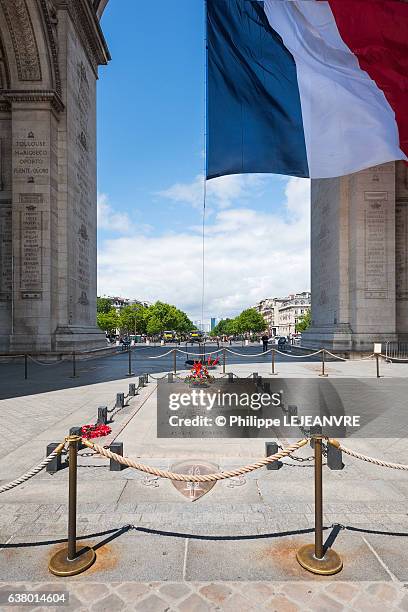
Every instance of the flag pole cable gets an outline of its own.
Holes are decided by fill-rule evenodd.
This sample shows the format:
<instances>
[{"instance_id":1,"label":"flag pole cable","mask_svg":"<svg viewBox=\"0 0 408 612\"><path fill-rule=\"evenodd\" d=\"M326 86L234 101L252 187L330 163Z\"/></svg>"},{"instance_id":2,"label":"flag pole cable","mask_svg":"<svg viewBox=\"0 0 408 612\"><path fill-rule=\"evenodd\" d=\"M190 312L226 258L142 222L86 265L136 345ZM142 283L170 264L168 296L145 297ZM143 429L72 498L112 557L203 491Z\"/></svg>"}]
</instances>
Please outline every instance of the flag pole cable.
<instances>
[{"instance_id":1,"label":"flag pole cable","mask_svg":"<svg viewBox=\"0 0 408 612\"><path fill-rule=\"evenodd\" d=\"M204 317L205 295L205 275L206 271L205 260L206 236L206 211L207 189L207 101L208 79L208 48L207 25L207 0L204 0L204 132L204 162L203 185L203 198L202 221L202 279L201 312L201 320L202 330L204 333Z\"/></svg>"}]
</instances>

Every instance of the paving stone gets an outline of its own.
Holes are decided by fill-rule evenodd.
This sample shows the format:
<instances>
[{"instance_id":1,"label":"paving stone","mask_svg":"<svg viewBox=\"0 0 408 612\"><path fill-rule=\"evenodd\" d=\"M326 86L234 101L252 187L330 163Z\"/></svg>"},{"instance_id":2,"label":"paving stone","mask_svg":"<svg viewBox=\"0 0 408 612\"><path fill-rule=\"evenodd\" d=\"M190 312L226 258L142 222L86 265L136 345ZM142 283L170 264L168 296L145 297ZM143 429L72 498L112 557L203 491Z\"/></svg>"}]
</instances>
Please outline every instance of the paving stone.
<instances>
[{"instance_id":1,"label":"paving stone","mask_svg":"<svg viewBox=\"0 0 408 612\"><path fill-rule=\"evenodd\" d=\"M246 584L245 588L242 589L244 596L253 604L259 605L265 603L275 592L273 587L264 582L254 582L252 583Z\"/></svg>"},{"instance_id":2,"label":"paving stone","mask_svg":"<svg viewBox=\"0 0 408 612\"><path fill-rule=\"evenodd\" d=\"M110 594L109 596L103 599L96 602L90 609L96 612L119 612L124 609L124 602L119 596L114 594Z\"/></svg>"},{"instance_id":3,"label":"paving stone","mask_svg":"<svg viewBox=\"0 0 408 612\"><path fill-rule=\"evenodd\" d=\"M350 602L359 591L359 587L349 582L347 583L332 583L326 586L326 590L329 595L335 599L337 599L342 602Z\"/></svg>"},{"instance_id":4,"label":"paving stone","mask_svg":"<svg viewBox=\"0 0 408 612\"><path fill-rule=\"evenodd\" d=\"M121 598L126 602L132 603L141 597L147 594L150 590L149 585L142 583L137 583L127 582L117 586L116 591Z\"/></svg>"},{"instance_id":5,"label":"paving stone","mask_svg":"<svg viewBox=\"0 0 408 612\"><path fill-rule=\"evenodd\" d=\"M98 601L106 597L109 593L109 588L102 583L94 584L85 583L83 584L77 584L75 587L75 591L76 595L80 598L82 602L88 604L92 602Z\"/></svg>"},{"instance_id":6,"label":"paving stone","mask_svg":"<svg viewBox=\"0 0 408 612\"><path fill-rule=\"evenodd\" d=\"M324 592L315 594L313 598L310 603L310 608L316 612L335 612L343 609L343 604L337 601Z\"/></svg>"},{"instance_id":7,"label":"paving stone","mask_svg":"<svg viewBox=\"0 0 408 612\"><path fill-rule=\"evenodd\" d=\"M222 608L223 612L249 612L255 609L255 606L245 597L239 593L235 593L226 601L222 604Z\"/></svg>"},{"instance_id":8,"label":"paving stone","mask_svg":"<svg viewBox=\"0 0 408 612\"><path fill-rule=\"evenodd\" d=\"M179 612L207 612L214 609L213 605L210 602L206 601L201 597L195 593L185 599L182 603L178 604L177 608Z\"/></svg>"},{"instance_id":9,"label":"paving stone","mask_svg":"<svg viewBox=\"0 0 408 612\"><path fill-rule=\"evenodd\" d=\"M217 604L222 604L232 594L232 590L228 586L221 583L211 583L211 584L204 586L199 589L200 594L211 602Z\"/></svg>"},{"instance_id":10,"label":"paving stone","mask_svg":"<svg viewBox=\"0 0 408 612\"><path fill-rule=\"evenodd\" d=\"M385 584L381 583L374 583L367 586L367 592L374 597L380 601L382 601L385 603L394 603L399 598L399 594L398 589L394 585L389 583Z\"/></svg>"},{"instance_id":11,"label":"paving stone","mask_svg":"<svg viewBox=\"0 0 408 612\"><path fill-rule=\"evenodd\" d=\"M283 595L277 595L271 599L271 600L264 604L263 608L272 612L296 612L301 609L298 605L291 601Z\"/></svg>"},{"instance_id":12,"label":"paving stone","mask_svg":"<svg viewBox=\"0 0 408 612\"><path fill-rule=\"evenodd\" d=\"M160 588L160 594L162 594L166 597L172 600L180 600L184 598L191 592L191 586L187 583L173 583L169 584L166 584Z\"/></svg>"},{"instance_id":13,"label":"paving stone","mask_svg":"<svg viewBox=\"0 0 408 612\"><path fill-rule=\"evenodd\" d=\"M157 594L153 593L146 598L139 602L135 603L134 609L143 612L167 612L171 609L168 603L160 597Z\"/></svg>"}]
</instances>

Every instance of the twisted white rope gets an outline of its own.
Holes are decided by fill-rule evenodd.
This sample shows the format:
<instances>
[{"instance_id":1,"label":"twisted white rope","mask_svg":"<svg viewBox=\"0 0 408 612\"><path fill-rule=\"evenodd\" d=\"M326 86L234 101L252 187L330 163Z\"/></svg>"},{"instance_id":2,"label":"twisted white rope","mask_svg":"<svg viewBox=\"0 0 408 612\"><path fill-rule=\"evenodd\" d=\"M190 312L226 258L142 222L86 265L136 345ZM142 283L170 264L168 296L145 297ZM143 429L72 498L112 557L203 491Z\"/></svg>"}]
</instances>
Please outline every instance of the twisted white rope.
<instances>
[{"instance_id":1,"label":"twisted white rope","mask_svg":"<svg viewBox=\"0 0 408 612\"><path fill-rule=\"evenodd\" d=\"M308 443L308 439L304 439L290 445L286 448L272 455L253 463L234 470L204 475L190 475L170 472L142 464L117 454L86 439L82 439L82 444L90 448L106 458L114 460L121 464L152 475L172 480L190 482L212 482L232 478L253 471L280 459L290 455L303 446Z\"/></svg>"},{"instance_id":2,"label":"twisted white rope","mask_svg":"<svg viewBox=\"0 0 408 612\"><path fill-rule=\"evenodd\" d=\"M213 351L209 351L201 353L197 353L190 351L184 351L180 349L174 349L178 352L184 354L188 356L210 356L219 353L220 353L225 349L218 349Z\"/></svg>"},{"instance_id":3,"label":"twisted white rope","mask_svg":"<svg viewBox=\"0 0 408 612\"><path fill-rule=\"evenodd\" d=\"M345 447L338 441L333 439L329 439L328 443L342 451L346 454L360 460L371 463L378 466L390 468L400 470L408 471L408 465L400 464L398 463L388 462L359 453L351 449Z\"/></svg>"},{"instance_id":4,"label":"twisted white rope","mask_svg":"<svg viewBox=\"0 0 408 612\"><path fill-rule=\"evenodd\" d=\"M65 446L65 442L63 442L47 457L39 464L35 467L30 470L17 479L12 481L7 484L0 487L0 493L5 492L14 488L25 482L33 477L41 471L62 451Z\"/></svg>"},{"instance_id":5,"label":"twisted white rope","mask_svg":"<svg viewBox=\"0 0 408 612\"><path fill-rule=\"evenodd\" d=\"M147 359L153 359L151 360L158 359L159 359L168 355L174 352L174 350L178 350L176 349L170 349L169 351L163 354L155 356L147 356Z\"/></svg>"}]
</instances>

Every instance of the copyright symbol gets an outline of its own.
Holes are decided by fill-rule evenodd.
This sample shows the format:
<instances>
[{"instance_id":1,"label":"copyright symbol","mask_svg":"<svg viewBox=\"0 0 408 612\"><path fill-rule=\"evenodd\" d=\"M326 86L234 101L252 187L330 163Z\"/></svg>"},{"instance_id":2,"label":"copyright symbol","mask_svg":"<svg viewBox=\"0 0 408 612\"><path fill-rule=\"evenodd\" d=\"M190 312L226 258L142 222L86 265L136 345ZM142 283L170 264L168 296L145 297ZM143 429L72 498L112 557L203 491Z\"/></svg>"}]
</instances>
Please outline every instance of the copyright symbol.
<instances>
[{"instance_id":1,"label":"copyright symbol","mask_svg":"<svg viewBox=\"0 0 408 612\"><path fill-rule=\"evenodd\" d=\"M215 420L215 424L218 426L222 427L226 425L226 418L223 416L217 416Z\"/></svg>"}]
</instances>

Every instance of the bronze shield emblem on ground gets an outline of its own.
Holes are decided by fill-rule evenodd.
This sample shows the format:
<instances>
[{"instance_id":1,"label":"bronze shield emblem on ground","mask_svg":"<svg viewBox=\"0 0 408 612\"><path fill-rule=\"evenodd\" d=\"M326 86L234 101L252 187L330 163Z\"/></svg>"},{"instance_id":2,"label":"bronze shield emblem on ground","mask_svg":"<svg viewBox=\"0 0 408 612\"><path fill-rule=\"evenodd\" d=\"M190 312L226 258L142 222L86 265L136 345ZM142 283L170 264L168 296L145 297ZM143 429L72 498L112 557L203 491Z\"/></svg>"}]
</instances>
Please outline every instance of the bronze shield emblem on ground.
<instances>
[{"instance_id":1,"label":"bronze shield emblem on ground","mask_svg":"<svg viewBox=\"0 0 408 612\"><path fill-rule=\"evenodd\" d=\"M187 460L173 464L170 469L173 473L177 473L197 476L217 473L219 470L219 466L210 462L199 460ZM172 481L173 486L184 496L191 501L194 501L200 498L211 490L217 482L196 482Z\"/></svg>"}]
</instances>

